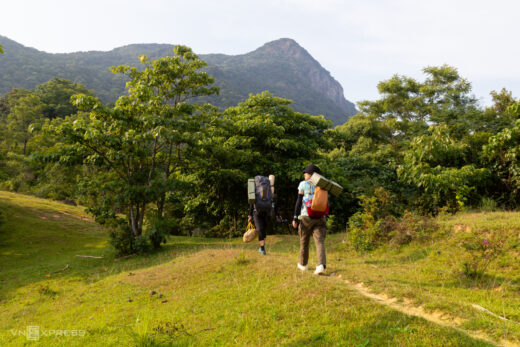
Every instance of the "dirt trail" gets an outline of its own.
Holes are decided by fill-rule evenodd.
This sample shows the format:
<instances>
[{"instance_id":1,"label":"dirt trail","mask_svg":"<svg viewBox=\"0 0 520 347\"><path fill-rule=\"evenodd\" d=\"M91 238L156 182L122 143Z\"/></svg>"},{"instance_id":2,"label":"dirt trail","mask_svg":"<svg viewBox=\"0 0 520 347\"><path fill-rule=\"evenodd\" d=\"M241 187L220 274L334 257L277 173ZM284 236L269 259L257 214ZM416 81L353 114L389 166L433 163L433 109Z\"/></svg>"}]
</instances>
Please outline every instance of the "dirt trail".
<instances>
[{"instance_id":1,"label":"dirt trail","mask_svg":"<svg viewBox=\"0 0 520 347\"><path fill-rule=\"evenodd\" d=\"M511 347L520 346L518 343L506 340L497 341L486 334L482 332L471 331L465 330L460 327L464 320L458 317L453 316L440 311L428 312L421 306L415 306L412 301L405 299L400 301L396 298L390 297L383 293L379 294L372 293L363 283L353 283L347 279L343 279L341 275L335 276L335 278L343 282L351 289L366 297L371 299L376 302L408 315L420 317L431 322L442 326L449 327L477 339L485 341L498 346Z\"/></svg>"}]
</instances>

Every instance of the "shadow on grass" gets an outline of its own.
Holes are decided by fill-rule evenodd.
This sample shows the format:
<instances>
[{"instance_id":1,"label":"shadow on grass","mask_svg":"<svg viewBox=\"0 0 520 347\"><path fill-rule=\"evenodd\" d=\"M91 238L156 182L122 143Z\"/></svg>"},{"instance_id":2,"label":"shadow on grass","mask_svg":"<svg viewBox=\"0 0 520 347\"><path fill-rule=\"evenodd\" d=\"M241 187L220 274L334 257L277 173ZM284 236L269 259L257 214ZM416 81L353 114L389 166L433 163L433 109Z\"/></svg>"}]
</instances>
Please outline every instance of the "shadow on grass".
<instances>
[{"instance_id":1,"label":"shadow on grass","mask_svg":"<svg viewBox=\"0 0 520 347\"><path fill-rule=\"evenodd\" d=\"M425 346L430 346L439 345L439 342L452 346L492 346L491 344L478 340L472 338L462 333L446 327L437 326L420 318L406 315L396 311L389 310L386 312L374 311L373 316L361 319L362 324L350 324L341 334L332 336L324 332L313 332L307 337L303 337L283 345L292 347L307 346L327 346L331 345L352 346L398 346L402 345ZM442 336L442 340L439 340L439 336Z\"/></svg>"},{"instance_id":2,"label":"shadow on grass","mask_svg":"<svg viewBox=\"0 0 520 347\"><path fill-rule=\"evenodd\" d=\"M102 280L107 277L167 263L179 257L186 256L205 250L216 250L237 249L256 252L258 245L254 242L247 244L241 242L237 239L209 239L197 237L182 237L172 236L167 244L163 245L160 249L145 254L126 257L117 257L114 250L110 245L98 250L96 254L87 253L104 257L100 259L75 257L78 251L68 252L59 257L50 259L44 256L44 263L33 262L29 263L31 270L28 269L27 263L16 267L17 262L13 260L10 269L0 268L0 301L7 299L17 289L33 283L42 282L42 286L50 280L59 279L80 281L85 284L91 284ZM282 236L272 236L278 238L270 247L282 250L291 248L291 241L287 242L286 238ZM68 265L67 270L53 274L53 270L64 269Z\"/></svg>"},{"instance_id":3,"label":"shadow on grass","mask_svg":"<svg viewBox=\"0 0 520 347\"><path fill-rule=\"evenodd\" d=\"M497 276L486 274L479 275L477 278L470 278L462 273L458 273L456 278L452 282L448 284L457 287L468 289L476 289L474 288L483 289L494 289L499 287L506 282L516 284L513 282L520 282L518 281L512 281L502 276Z\"/></svg>"},{"instance_id":4,"label":"shadow on grass","mask_svg":"<svg viewBox=\"0 0 520 347\"><path fill-rule=\"evenodd\" d=\"M429 249L425 248L421 249L419 249L412 252L406 255L399 257L398 260L399 262L404 264L409 263L413 263L426 258L429 254Z\"/></svg>"}]
</instances>

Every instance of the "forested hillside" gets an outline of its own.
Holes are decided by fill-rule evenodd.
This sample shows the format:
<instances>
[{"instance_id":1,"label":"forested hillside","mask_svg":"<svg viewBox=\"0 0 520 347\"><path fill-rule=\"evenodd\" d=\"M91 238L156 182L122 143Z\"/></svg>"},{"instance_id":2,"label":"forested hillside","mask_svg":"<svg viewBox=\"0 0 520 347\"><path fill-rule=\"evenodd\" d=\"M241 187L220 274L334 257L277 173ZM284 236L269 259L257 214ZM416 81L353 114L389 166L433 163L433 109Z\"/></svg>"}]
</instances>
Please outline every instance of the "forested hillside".
<instances>
[{"instance_id":1,"label":"forested hillside","mask_svg":"<svg viewBox=\"0 0 520 347\"><path fill-rule=\"evenodd\" d=\"M268 90L275 95L293 100L293 108L297 111L317 115L322 114L336 125L343 123L356 112L354 105L345 99L341 85L304 49L291 39L281 39L266 44L254 51L246 54L233 56L218 54L200 55L208 64L206 71L216 78L216 85L220 87L220 94L202 99L222 108L232 106L247 98L250 93L258 93ZM15 88L31 89L55 77L64 78L84 85L104 102L112 103L125 92L123 76L111 74L110 66L124 65L139 66L138 56L144 54L154 59L172 54L173 45L159 44L138 44L121 47L107 52L94 51L65 54L51 54L25 47L0 35L0 43L5 49L5 54L0 57L0 94L4 94Z\"/></svg>"},{"instance_id":2,"label":"forested hillside","mask_svg":"<svg viewBox=\"0 0 520 347\"><path fill-rule=\"evenodd\" d=\"M223 110L200 100L210 100L218 93L217 78L206 73L206 63L186 46L176 46L172 55L153 59L140 54L140 68L121 65L112 69L114 75L128 80L126 93L113 105L104 103L83 85L59 78L37 85L34 90L15 89L0 98L0 188L58 200L73 200L87 206L99 222L110 226L113 244L122 254L160 247L168 235L236 236L242 232L247 219L247 179L259 174L276 176L276 195L280 213L288 219L293 215L296 191L304 167L312 162L321 167L323 174L345 187L343 195L330 197L329 232L340 232L348 227L351 244L359 251L371 251L392 239L400 228L400 218L453 213L473 208L510 209L519 206L520 103L508 90L492 91L493 105L483 109L472 94L470 82L460 76L456 68L447 65L424 68L424 81L397 75L378 84L381 99L359 102L360 113L334 129L331 122L322 117L294 111L291 101L266 92L253 95ZM287 226L277 226L277 232L288 232ZM405 233L401 241L410 241L413 237Z\"/></svg>"}]
</instances>

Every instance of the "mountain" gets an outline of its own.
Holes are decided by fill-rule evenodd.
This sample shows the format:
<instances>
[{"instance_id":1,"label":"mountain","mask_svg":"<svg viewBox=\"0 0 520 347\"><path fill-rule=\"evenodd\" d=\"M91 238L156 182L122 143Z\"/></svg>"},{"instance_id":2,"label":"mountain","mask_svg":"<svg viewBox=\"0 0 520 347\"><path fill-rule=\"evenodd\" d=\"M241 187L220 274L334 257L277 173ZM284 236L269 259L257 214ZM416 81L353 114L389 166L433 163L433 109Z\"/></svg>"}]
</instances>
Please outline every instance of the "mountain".
<instances>
[{"instance_id":1,"label":"mountain","mask_svg":"<svg viewBox=\"0 0 520 347\"><path fill-rule=\"evenodd\" d=\"M207 71L216 78L216 83L221 89L220 95L202 99L224 108L235 105L247 98L250 93L257 93L268 90L275 95L293 100L293 109L315 115L322 114L336 125L344 123L349 117L357 112L353 103L345 99L342 86L303 48L294 40L285 38L270 42L251 52L241 55L208 54L198 56L208 63ZM64 54L51 54L27 47L0 35L0 43L4 48L5 54L0 56L0 94L4 94L14 88L32 89L37 85L45 82L54 77L60 77L84 84L105 102L113 102L125 92L124 86L125 78L110 71L109 66L123 65L139 66L138 55L144 54L153 59L172 54L173 45L163 44L133 44L117 48L107 52L98 51L80 52Z\"/></svg>"}]
</instances>

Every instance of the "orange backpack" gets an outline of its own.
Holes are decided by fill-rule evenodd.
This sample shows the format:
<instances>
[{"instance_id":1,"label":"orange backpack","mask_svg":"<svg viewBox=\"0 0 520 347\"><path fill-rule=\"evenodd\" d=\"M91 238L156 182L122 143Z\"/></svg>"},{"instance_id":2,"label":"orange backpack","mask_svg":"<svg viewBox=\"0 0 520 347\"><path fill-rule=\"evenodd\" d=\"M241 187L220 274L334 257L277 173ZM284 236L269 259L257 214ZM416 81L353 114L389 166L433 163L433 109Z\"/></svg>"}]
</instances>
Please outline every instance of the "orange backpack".
<instances>
[{"instance_id":1,"label":"orange backpack","mask_svg":"<svg viewBox=\"0 0 520 347\"><path fill-rule=\"evenodd\" d=\"M316 186L315 189L313 199L306 203L307 208L307 212L310 217L318 218L329 214L328 195L328 191L322 189Z\"/></svg>"}]
</instances>

